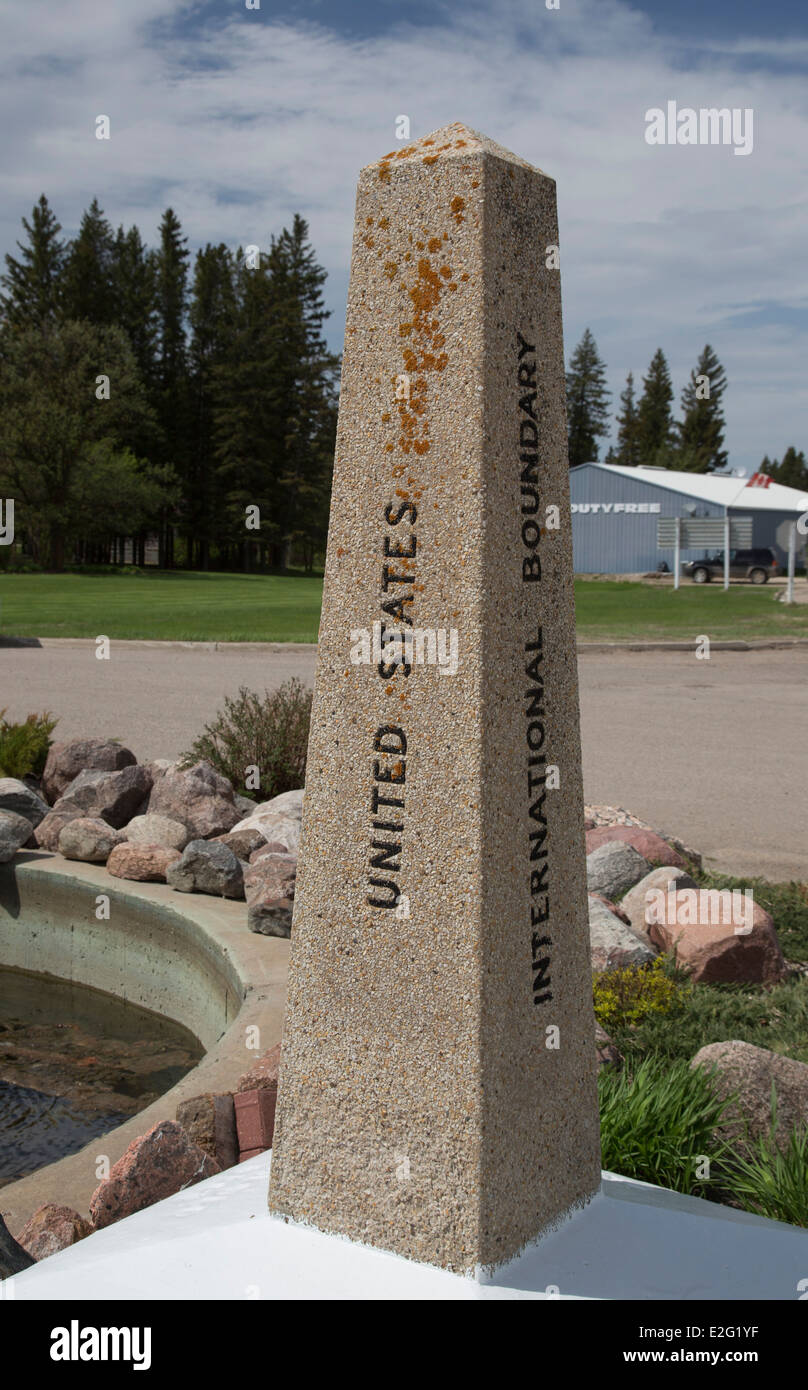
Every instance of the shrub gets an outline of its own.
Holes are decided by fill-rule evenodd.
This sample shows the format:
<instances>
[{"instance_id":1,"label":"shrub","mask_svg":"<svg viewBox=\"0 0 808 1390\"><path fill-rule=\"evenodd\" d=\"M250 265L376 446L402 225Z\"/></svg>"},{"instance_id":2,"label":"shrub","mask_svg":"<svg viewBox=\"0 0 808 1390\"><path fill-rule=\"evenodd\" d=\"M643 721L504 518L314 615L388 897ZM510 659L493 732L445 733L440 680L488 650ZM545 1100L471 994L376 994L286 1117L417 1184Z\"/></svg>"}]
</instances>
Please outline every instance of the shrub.
<instances>
[{"instance_id":1,"label":"shrub","mask_svg":"<svg viewBox=\"0 0 808 1390\"><path fill-rule=\"evenodd\" d=\"M639 1063L633 1071L604 1067L599 1070L599 1086L603 1167L616 1173L686 1193L708 1197L712 1188L721 1184L727 1166L729 1141L719 1130L732 1097L721 1100L713 1089L711 1072L702 1068L692 1070L686 1061L671 1064L650 1056ZM698 1173L705 1156L710 1160L709 1188Z\"/></svg>"},{"instance_id":2,"label":"shrub","mask_svg":"<svg viewBox=\"0 0 808 1390\"><path fill-rule=\"evenodd\" d=\"M14 723L6 721L4 708L0 713L0 775L20 779L30 774L40 776L44 768L51 741L50 735L58 721L45 711L41 714L29 714L23 723Z\"/></svg>"},{"instance_id":3,"label":"shrub","mask_svg":"<svg viewBox=\"0 0 808 1390\"><path fill-rule=\"evenodd\" d=\"M246 786L247 768L258 767L260 782L260 799L265 800L304 785L312 699L312 692L304 688L297 679L291 679L274 692L265 692L263 697L242 686L236 697L226 697L224 707L182 758L182 765L187 767L204 758L231 781L237 792L255 799L255 789Z\"/></svg>"},{"instance_id":4,"label":"shrub","mask_svg":"<svg viewBox=\"0 0 808 1390\"><path fill-rule=\"evenodd\" d=\"M592 977L596 1019L607 1032L626 1027L634 1027L651 1015L668 1014L681 1008L689 987L665 958L660 956L650 964L603 972Z\"/></svg>"}]
</instances>

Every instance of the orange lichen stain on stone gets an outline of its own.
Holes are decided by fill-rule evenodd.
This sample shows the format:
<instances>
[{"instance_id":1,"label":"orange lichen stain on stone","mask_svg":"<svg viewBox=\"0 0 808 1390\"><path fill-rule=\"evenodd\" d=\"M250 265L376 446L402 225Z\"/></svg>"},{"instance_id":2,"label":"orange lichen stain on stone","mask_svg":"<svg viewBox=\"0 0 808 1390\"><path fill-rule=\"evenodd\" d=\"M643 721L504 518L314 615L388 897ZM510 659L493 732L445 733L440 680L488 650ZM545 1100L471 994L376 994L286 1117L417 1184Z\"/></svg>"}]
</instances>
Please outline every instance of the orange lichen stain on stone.
<instances>
[{"instance_id":1,"label":"orange lichen stain on stone","mask_svg":"<svg viewBox=\"0 0 808 1390\"><path fill-rule=\"evenodd\" d=\"M345 554L345 550L342 548L340 546L337 550L337 554L338 558L341 557Z\"/></svg>"},{"instance_id":2,"label":"orange lichen stain on stone","mask_svg":"<svg viewBox=\"0 0 808 1390\"><path fill-rule=\"evenodd\" d=\"M399 335L402 337L410 336L413 326L411 322L399 323Z\"/></svg>"},{"instance_id":3,"label":"orange lichen stain on stone","mask_svg":"<svg viewBox=\"0 0 808 1390\"><path fill-rule=\"evenodd\" d=\"M429 240L427 248L430 254L436 254L441 248L442 243L441 238L433 237Z\"/></svg>"},{"instance_id":4,"label":"orange lichen stain on stone","mask_svg":"<svg viewBox=\"0 0 808 1390\"><path fill-rule=\"evenodd\" d=\"M471 186L472 188L476 188L480 186L480 181L475 179L471 182Z\"/></svg>"},{"instance_id":5,"label":"orange lichen stain on stone","mask_svg":"<svg viewBox=\"0 0 808 1390\"><path fill-rule=\"evenodd\" d=\"M466 147L468 143L465 139L459 139L455 141L455 147L458 148Z\"/></svg>"},{"instance_id":6,"label":"orange lichen stain on stone","mask_svg":"<svg viewBox=\"0 0 808 1390\"><path fill-rule=\"evenodd\" d=\"M422 251L425 249L425 243L420 240L416 242L416 246L417 250Z\"/></svg>"},{"instance_id":7,"label":"orange lichen stain on stone","mask_svg":"<svg viewBox=\"0 0 808 1390\"><path fill-rule=\"evenodd\" d=\"M391 416L390 412L386 412L382 414L381 419L383 423L387 423L391 420Z\"/></svg>"},{"instance_id":8,"label":"orange lichen stain on stone","mask_svg":"<svg viewBox=\"0 0 808 1390\"><path fill-rule=\"evenodd\" d=\"M395 495L405 500L409 500L409 492L403 489L397 488L395 491Z\"/></svg>"},{"instance_id":9,"label":"orange lichen stain on stone","mask_svg":"<svg viewBox=\"0 0 808 1390\"><path fill-rule=\"evenodd\" d=\"M451 144L447 143L439 147L439 152L442 152L451 149Z\"/></svg>"},{"instance_id":10,"label":"orange lichen stain on stone","mask_svg":"<svg viewBox=\"0 0 808 1390\"><path fill-rule=\"evenodd\" d=\"M373 218L372 216L368 216L365 220L366 226L370 226L373 225Z\"/></svg>"},{"instance_id":11,"label":"orange lichen stain on stone","mask_svg":"<svg viewBox=\"0 0 808 1390\"><path fill-rule=\"evenodd\" d=\"M378 172L380 181L389 182L390 178L390 167L389 163L382 161L379 165Z\"/></svg>"},{"instance_id":12,"label":"orange lichen stain on stone","mask_svg":"<svg viewBox=\"0 0 808 1390\"><path fill-rule=\"evenodd\" d=\"M438 162L438 155L428 155L423 158L422 162L428 166L432 166Z\"/></svg>"},{"instance_id":13,"label":"orange lichen stain on stone","mask_svg":"<svg viewBox=\"0 0 808 1390\"><path fill-rule=\"evenodd\" d=\"M389 695L394 693L394 688L392 685L388 685L385 689L385 693Z\"/></svg>"},{"instance_id":14,"label":"orange lichen stain on stone","mask_svg":"<svg viewBox=\"0 0 808 1390\"><path fill-rule=\"evenodd\" d=\"M456 282L453 282L449 284L448 288L450 292L454 292L457 290L458 286Z\"/></svg>"},{"instance_id":15,"label":"orange lichen stain on stone","mask_svg":"<svg viewBox=\"0 0 808 1390\"><path fill-rule=\"evenodd\" d=\"M409 251L405 253L404 257L404 261L407 262L411 261L412 257L411 253Z\"/></svg>"},{"instance_id":16,"label":"orange lichen stain on stone","mask_svg":"<svg viewBox=\"0 0 808 1390\"><path fill-rule=\"evenodd\" d=\"M461 276L460 278L462 282L467 282L469 279L469 274L465 271Z\"/></svg>"},{"instance_id":17,"label":"orange lichen stain on stone","mask_svg":"<svg viewBox=\"0 0 808 1390\"><path fill-rule=\"evenodd\" d=\"M452 272L449 266L443 266L440 270L440 275L445 279L450 280L452 276Z\"/></svg>"},{"instance_id":18,"label":"orange lichen stain on stone","mask_svg":"<svg viewBox=\"0 0 808 1390\"><path fill-rule=\"evenodd\" d=\"M394 446L391 442L385 445L385 452L394 452Z\"/></svg>"},{"instance_id":19,"label":"orange lichen stain on stone","mask_svg":"<svg viewBox=\"0 0 808 1390\"><path fill-rule=\"evenodd\" d=\"M463 214L463 210L465 206L465 199L458 195L452 199L450 206L452 215L457 225L460 225L464 219Z\"/></svg>"},{"instance_id":20,"label":"orange lichen stain on stone","mask_svg":"<svg viewBox=\"0 0 808 1390\"><path fill-rule=\"evenodd\" d=\"M396 465L392 470L392 478L398 478L402 477L406 470L403 465ZM409 483L413 480L408 480Z\"/></svg>"},{"instance_id":21,"label":"orange lichen stain on stone","mask_svg":"<svg viewBox=\"0 0 808 1390\"><path fill-rule=\"evenodd\" d=\"M398 266L396 262L389 261L385 263L384 270L384 274L392 281L398 272Z\"/></svg>"},{"instance_id":22,"label":"orange lichen stain on stone","mask_svg":"<svg viewBox=\"0 0 808 1390\"><path fill-rule=\"evenodd\" d=\"M389 218L385 216L378 220L378 227L384 230L389 226ZM371 221L373 219L368 219Z\"/></svg>"},{"instance_id":23,"label":"orange lichen stain on stone","mask_svg":"<svg viewBox=\"0 0 808 1390\"><path fill-rule=\"evenodd\" d=\"M374 248L375 243L373 239L370 235L366 234L362 238L366 246L370 249Z\"/></svg>"}]
</instances>

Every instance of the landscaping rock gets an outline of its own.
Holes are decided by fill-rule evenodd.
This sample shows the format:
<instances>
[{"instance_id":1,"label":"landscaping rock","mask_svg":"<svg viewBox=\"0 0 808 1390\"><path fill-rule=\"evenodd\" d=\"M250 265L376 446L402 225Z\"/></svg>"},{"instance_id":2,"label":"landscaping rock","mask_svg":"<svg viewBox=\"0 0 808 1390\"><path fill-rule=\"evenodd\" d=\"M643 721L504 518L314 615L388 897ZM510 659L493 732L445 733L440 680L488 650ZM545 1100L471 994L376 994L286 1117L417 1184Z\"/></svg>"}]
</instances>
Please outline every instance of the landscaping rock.
<instances>
[{"instance_id":1,"label":"landscaping rock","mask_svg":"<svg viewBox=\"0 0 808 1390\"><path fill-rule=\"evenodd\" d=\"M262 1055L244 1075L240 1078L236 1088L237 1092L247 1091L264 1088L273 1089L277 1092L281 1049L282 1044L278 1043Z\"/></svg>"},{"instance_id":2,"label":"landscaping rock","mask_svg":"<svg viewBox=\"0 0 808 1390\"><path fill-rule=\"evenodd\" d=\"M216 1161L221 1169L232 1167L238 1162L239 1152L233 1095L229 1093L207 1093L192 1098L181 1103L176 1112L176 1118L191 1140Z\"/></svg>"},{"instance_id":3,"label":"landscaping rock","mask_svg":"<svg viewBox=\"0 0 808 1390\"><path fill-rule=\"evenodd\" d=\"M64 824L58 838L58 850L67 859L96 863L106 863L114 847L125 839L125 835L112 827L105 821L97 818L78 817Z\"/></svg>"},{"instance_id":4,"label":"landscaping rock","mask_svg":"<svg viewBox=\"0 0 808 1390\"><path fill-rule=\"evenodd\" d=\"M602 845L619 841L630 845L651 864L658 864L681 868L685 868L685 859L673 847L653 831L638 827L622 825L612 825L595 828L586 832L586 847L587 856Z\"/></svg>"},{"instance_id":5,"label":"landscaping rock","mask_svg":"<svg viewBox=\"0 0 808 1390\"><path fill-rule=\"evenodd\" d=\"M274 811L259 811L234 826L234 831L259 830L265 841L282 845L285 852L297 855L299 850L301 826L299 821Z\"/></svg>"},{"instance_id":6,"label":"landscaping rock","mask_svg":"<svg viewBox=\"0 0 808 1390\"><path fill-rule=\"evenodd\" d=\"M656 953L646 939L641 939L598 899L590 895L589 902L590 953L593 971L600 972L641 965L654 959Z\"/></svg>"},{"instance_id":7,"label":"landscaping rock","mask_svg":"<svg viewBox=\"0 0 808 1390\"><path fill-rule=\"evenodd\" d=\"M244 887L248 908L248 926L250 930L262 934L285 937L290 937L297 867L297 857L290 854L267 853L258 862L251 862L244 874Z\"/></svg>"},{"instance_id":8,"label":"landscaping rock","mask_svg":"<svg viewBox=\"0 0 808 1390\"><path fill-rule=\"evenodd\" d=\"M600 894L590 894L589 896L602 904L614 915L626 925L631 925L628 915L623 911L622 907L618 905L612 900Z\"/></svg>"},{"instance_id":9,"label":"landscaping rock","mask_svg":"<svg viewBox=\"0 0 808 1390\"><path fill-rule=\"evenodd\" d=\"M728 1107L727 1116L737 1124L736 1137L742 1140L744 1123L752 1139L771 1133L771 1086L775 1086L777 1119L776 1140L778 1147L785 1147L792 1128L808 1126L808 1064L788 1058L743 1041L734 1040L710 1044L700 1049L692 1059L691 1066L716 1067L713 1085L723 1099L736 1091L738 1099Z\"/></svg>"},{"instance_id":10,"label":"landscaping rock","mask_svg":"<svg viewBox=\"0 0 808 1390\"><path fill-rule=\"evenodd\" d=\"M611 1064L621 1067L625 1058L602 1027L596 1020L595 1031L596 1055L599 1068L604 1065Z\"/></svg>"},{"instance_id":11,"label":"landscaping rock","mask_svg":"<svg viewBox=\"0 0 808 1390\"><path fill-rule=\"evenodd\" d=\"M137 760L129 749L112 740L99 738L53 743L49 750L41 782L42 795L52 804L56 802L80 773L87 770L113 772L135 764Z\"/></svg>"},{"instance_id":12,"label":"landscaping rock","mask_svg":"<svg viewBox=\"0 0 808 1390\"><path fill-rule=\"evenodd\" d=\"M714 921L717 913L702 911L703 920L684 923L684 907L692 901L684 896L692 890L679 889L668 898L676 919L665 923L656 922L648 927L648 938L661 949L667 952L675 949L678 963L690 972L694 981L706 983L775 983L785 978L788 973L771 916L755 903L751 931L737 932L732 924Z\"/></svg>"},{"instance_id":13,"label":"landscaping rock","mask_svg":"<svg viewBox=\"0 0 808 1390\"><path fill-rule=\"evenodd\" d=\"M188 843L190 835L184 823L159 814L149 814L135 816L126 826L125 837L128 841L149 846L160 846L176 850L179 855Z\"/></svg>"},{"instance_id":14,"label":"landscaping rock","mask_svg":"<svg viewBox=\"0 0 808 1390\"><path fill-rule=\"evenodd\" d=\"M621 908L626 915L633 930L642 936L647 936L649 924L646 920L648 901L647 895L660 890L666 894L670 889L674 891L678 888L697 888L696 882L682 869L664 866L654 869L636 884L622 899Z\"/></svg>"},{"instance_id":15,"label":"landscaping rock","mask_svg":"<svg viewBox=\"0 0 808 1390\"><path fill-rule=\"evenodd\" d=\"M186 847L181 857L169 868L166 878L169 885L179 891L190 892L196 891L229 898L244 898L244 875L241 862L230 849L219 841L194 839Z\"/></svg>"},{"instance_id":16,"label":"landscaping rock","mask_svg":"<svg viewBox=\"0 0 808 1390\"><path fill-rule=\"evenodd\" d=\"M69 1247L91 1234L92 1228L89 1222L73 1209L50 1202L42 1205L32 1215L19 1234L18 1242L34 1260L38 1261Z\"/></svg>"},{"instance_id":17,"label":"landscaping rock","mask_svg":"<svg viewBox=\"0 0 808 1390\"><path fill-rule=\"evenodd\" d=\"M77 809L73 810L57 811L51 810L34 830L34 838L39 848L55 853L58 849L58 843L60 834L65 825L74 820L82 817L82 812Z\"/></svg>"},{"instance_id":18,"label":"landscaping rock","mask_svg":"<svg viewBox=\"0 0 808 1390\"><path fill-rule=\"evenodd\" d=\"M220 1171L218 1162L191 1140L181 1125L174 1121L164 1120L155 1125L145 1134L132 1142L122 1157L113 1165L109 1178L100 1184L93 1194L89 1208L95 1227L100 1229L189 1187Z\"/></svg>"},{"instance_id":19,"label":"landscaping rock","mask_svg":"<svg viewBox=\"0 0 808 1390\"><path fill-rule=\"evenodd\" d=\"M651 867L647 860L632 846L617 840L603 844L587 855L586 862L588 892L617 900L649 872Z\"/></svg>"},{"instance_id":20,"label":"landscaping rock","mask_svg":"<svg viewBox=\"0 0 808 1390\"><path fill-rule=\"evenodd\" d=\"M107 772L90 770L80 773L71 783L67 791L55 804L54 811L78 811L85 816L100 818L116 828L122 828L137 812L152 786L151 774L143 767L130 764L119 771Z\"/></svg>"},{"instance_id":21,"label":"landscaping rock","mask_svg":"<svg viewBox=\"0 0 808 1390\"><path fill-rule=\"evenodd\" d=\"M223 834L235 828L240 818L234 803L234 793L231 783L217 773L209 763L202 761L184 771L173 769L167 771L154 786L148 804L148 813L162 815L186 825L193 839L205 839Z\"/></svg>"},{"instance_id":22,"label":"landscaping rock","mask_svg":"<svg viewBox=\"0 0 808 1390\"><path fill-rule=\"evenodd\" d=\"M240 830L235 830L214 838L217 842L225 844L241 860L249 860L253 852L262 849L266 849L266 840L260 831L256 829Z\"/></svg>"},{"instance_id":23,"label":"landscaping rock","mask_svg":"<svg viewBox=\"0 0 808 1390\"><path fill-rule=\"evenodd\" d=\"M46 801L23 781L15 778L0 778L0 811L8 811L22 816L29 821L33 828L40 824L50 809Z\"/></svg>"},{"instance_id":24,"label":"landscaping rock","mask_svg":"<svg viewBox=\"0 0 808 1390\"><path fill-rule=\"evenodd\" d=\"M236 793L234 796L234 804L241 818L245 818L250 816L256 808L257 804L252 798Z\"/></svg>"},{"instance_id":25,"label":"landscaping rock","mask_svg":"<svg viewBox=\"0 0 808 1390\"><path fill-rule=\"evenodd\" d=\"M1 1215L0 1217L0 1279L6 1279L23 1270L32 1267L35 1262L33 1258L14 1238L9 1231Z\"/></svg>"},{"instance_id":26,"label":"landscaping rock","mask_svg":"<svg viewBox=\"0 0 808 1390\"><path fill-rule=\"evenodd\" d=\"M124 841L116 846L112 851L107 862L107 871L113 876L123 879L145 882L165 882L169 866L178 861L179 856L176 850L156 845L142 845L136 842Z\"/></svg>"},{"instance_id":27,"label":"landscaping rock","mask_svg":"<svg viewBox=\"0 0 808 1390\"><path fill-rule=\"evenodd\" d=\"M300 788L287 791L262 804L259 809L263 812L271 812L299 822L302 820L304 789Z\"/></svg>"},{"instance_id":28,"label":"landscaping rock","mask_svg":"<svg viewBox=\"0 0 808 1390\"><path fill-rule=\"evenodd\" d=\"M0 863L6 863L11 861L19 849L26 844L33 834L33 825L23 816L11 811L0 811Z\"/></svg>"}]
</instances>

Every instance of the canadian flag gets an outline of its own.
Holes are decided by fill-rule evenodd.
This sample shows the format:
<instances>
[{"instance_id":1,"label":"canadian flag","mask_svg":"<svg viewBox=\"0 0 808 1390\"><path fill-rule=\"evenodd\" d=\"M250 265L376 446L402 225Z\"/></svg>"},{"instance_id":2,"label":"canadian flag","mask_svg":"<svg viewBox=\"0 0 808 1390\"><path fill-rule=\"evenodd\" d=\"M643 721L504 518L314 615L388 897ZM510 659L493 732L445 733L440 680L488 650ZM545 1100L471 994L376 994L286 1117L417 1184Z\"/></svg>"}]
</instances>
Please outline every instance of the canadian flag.
<instances>
[{"instance_id":1,"label":"canadian flag","mask_svg":"<svg viewBox=\"0 0 808 1390\"><path fill-rule=\"evenodd\" d=\"M751 487L757 486L766 488L769 487L772 481L771 477L761 472L755 472L752 476L746 486Z\"/></svg>"}]
</instances>

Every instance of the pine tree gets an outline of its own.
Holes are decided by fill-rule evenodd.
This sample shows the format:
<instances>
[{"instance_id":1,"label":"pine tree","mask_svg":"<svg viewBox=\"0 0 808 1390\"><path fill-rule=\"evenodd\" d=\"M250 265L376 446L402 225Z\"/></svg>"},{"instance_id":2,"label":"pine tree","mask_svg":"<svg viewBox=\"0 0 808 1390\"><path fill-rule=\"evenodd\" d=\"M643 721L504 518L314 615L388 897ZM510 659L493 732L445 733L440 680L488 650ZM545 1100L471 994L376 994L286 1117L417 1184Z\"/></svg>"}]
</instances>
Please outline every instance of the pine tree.
<instances>
[{"instance_id":1,"label":"pine tree","mask_svg":"<svg viewBox=\"0 0 808 1390\"><path fill-rule=\"evenodd\" d=\"M196 257L189 318L192 332L190 351L193 499L190 520L197 538L197 562L204 570L209 567L212 546L223 539L221 532L222 497L215 465L213 433L215 408L216 370L225 364L232 349L236 310L235 268L232 254L224 244L208 245Z\"/></svg>"},{"instance_id":2,"label":"pine tree","mask_svg":"<svg viewBox=\"0 0 808 1390\"><path fill-rule=\"evenodd\" d=\"M156 268L154 255L147 250L137 226L133 225L127 232L119 225L114 242L111 273L114 322L127 333L143 380L150 392L154 390L156 379L157 320L156 313Z\"/></svg>"},{"instance_id":3,"label":"pine tree","mask_svg":"<svg viewBox=\"0 0 808 1390\"><path fill-rule=\"evenodd\" d=\"M598 437L608 435L608 402L610 394L606 385L606 368L599 355L594 337L587 327L572 356L566 378L569 467L598 459Z\"/></svg>"},{"instance_id":4,"label":"pine tree","mask_svg":"<svg viewBox=\"0 0 808 1390\"><path fill-rule=\"evenodd\" d=\"M633 373L629 372L626 381L626 386L620 397L622 411L617 415L618 431L618 446L614 461L620 465L635 467L643 461L640 452L638 434L638 411L636 403Z\"/></svg>"},{"instance_id":5,"label":"pine tree","mask_svg":"<svg viewBox=\"0 0 808 1390\"><path fill-rule=\"evenodd\" d=\"M668 364L663 351L659 348L655 353L643 382L643 393L640 399L637 414L637 446L640 462L646 465L674 467L673 445L674 441L674 424L671 411L673 392Z\"/></svg>"},{"instance_id":6,"label":"pine tree","mask_svg":"<svg viewBox=\"0 0 808 1390\"><path fill-rule=\"evenodd\" d=\"M60 312L61 290L66 251L65 244L59 237L60 227L43 193L33 209L30 223L23 217L22 222L29 244L16 242L22 254L19 260L6 253L5 260L7 269L0 279L6 293L0 296L3 321L13 327L44 326L55 322Z\"/></svg>"},{"instance_id":7,"label":"pine tree","mask_svg":"<svg viewBox=\"0 0 808 1390\"><path fill-rule=\"evenodd\" d=\"M155 400L161 433L160 462L171 467L180 482L179 522L186 542L186 565L191 563L194 545L193 518L194 511L193 482L189 451L189 421L190 413L186 350L187 281L189 254L179 219L169 207L164 214L160 226L160 244L154 258L157 340Z\"/></svg>"},{"instance_id":8,"label":"pine tree","mask_svg":"<svg viewBox=\"0 0 808 1390\"><path fill-rule=\"evenodd\" d=\"M722 365L708 343L701 354L682 395L682 420L677 427L677 451L676 466L682 470L700 473L714 472L725 467L728 461L728 452L722 448L725 424L722 407L722 398L727 386L727 380Z\"/></svg>"},{"instance_id":9,"label":"pine tree","mask_svg":"<svg viewBox=\"0 0 808 1390\"><path fill-rule=\"evenodd\" d=\"M808 466L804 452L798 451L793 445L788 447L780 463L776 459L771 463L766 456L759 470L769 474L775 482L802 491L808 492Z\"/></svg>"},{"instance_id":10,"label":"pine tree","mask_svg":"<svg viewBox=\"0 0 808 1390\"><path fill-rule=\"evenodd\" d=\"M65 264L62 309L65 318L103 325L114 322L115 310L113 276L114 239L111 227L97 201L93 199L89 209L83 214L78 235L70 244Z\"/></svg>"}]
</instances>

